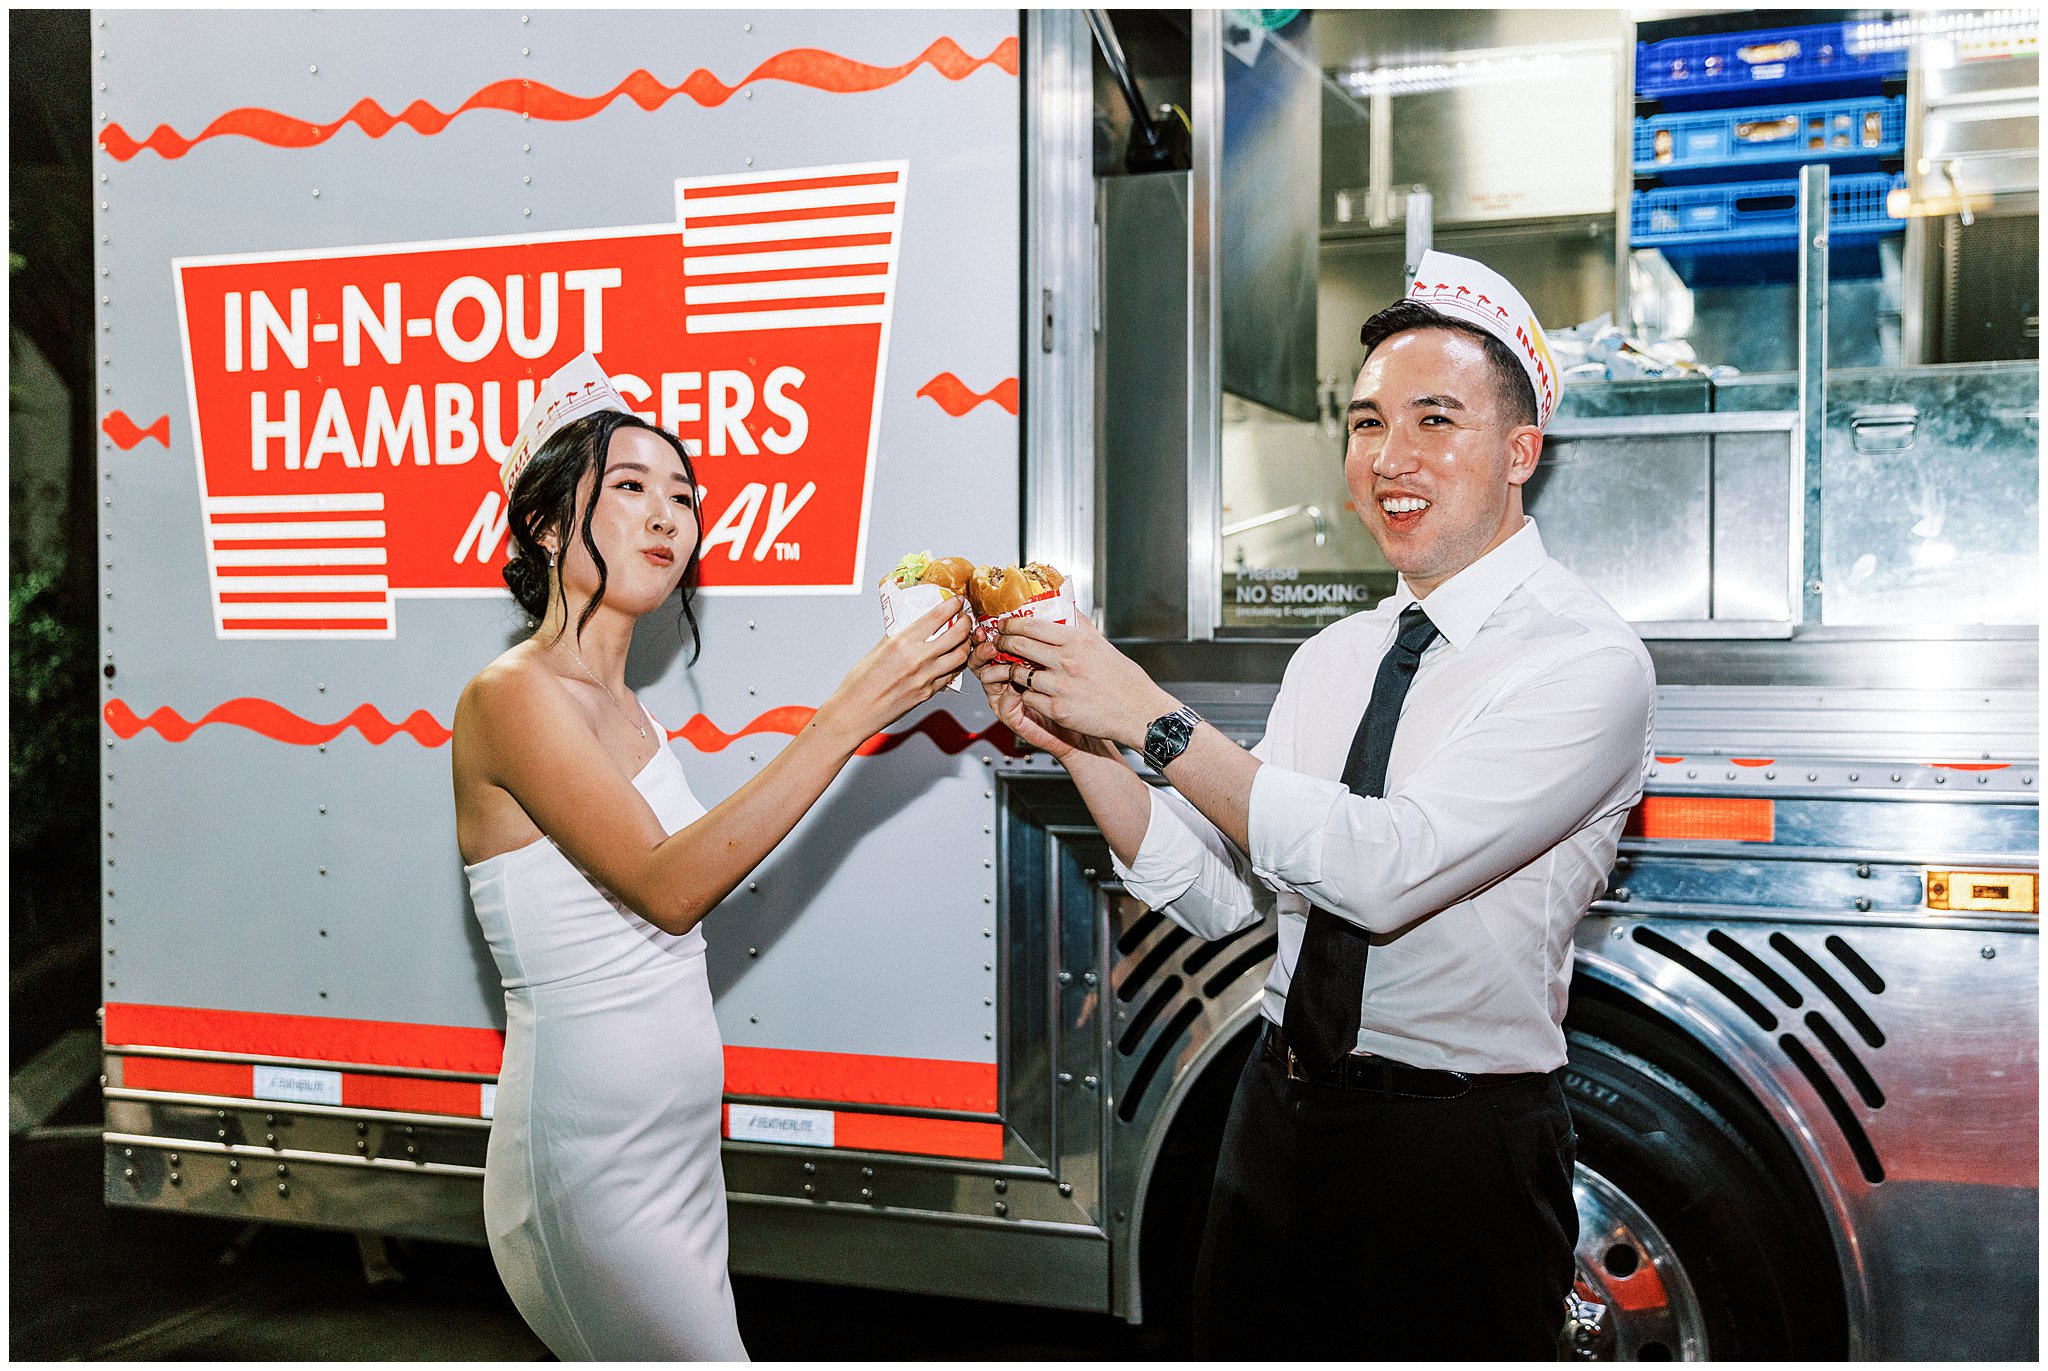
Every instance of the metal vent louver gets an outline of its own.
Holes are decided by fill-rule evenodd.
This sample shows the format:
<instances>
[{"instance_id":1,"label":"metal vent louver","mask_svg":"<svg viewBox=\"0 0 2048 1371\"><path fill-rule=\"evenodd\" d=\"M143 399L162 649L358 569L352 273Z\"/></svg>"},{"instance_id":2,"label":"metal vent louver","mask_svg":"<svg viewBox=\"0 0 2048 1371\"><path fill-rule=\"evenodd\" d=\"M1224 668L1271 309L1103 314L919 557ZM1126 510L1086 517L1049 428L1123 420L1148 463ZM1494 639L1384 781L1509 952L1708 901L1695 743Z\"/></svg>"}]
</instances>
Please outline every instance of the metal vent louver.
<instances>
[{"instance_id":1,"label":"metal vent louver","mask_svg":"<svg viewBox=\"0 0 2048 1371\"><path fill-rule=\"evenodd\" d=\"M1713 952L1760 984L1790 1011L1804 1010L1808 996L1778 965L1722 928L1708 931L1705 950L1690 948L1652 928L1637 926L1631 935L1636 943L1692 973L1775 1039L1786 1058L1814 1090L1841 1132L1866 1181L1880 1184L1886 1173L1869 1136L1836 1079L1798 1036L1780 1030L1779 1013L1707 952ZM1784 932L1773 932L1768 947L1831 1006L1868 1049L1881 1049L1886 1035L1850 987L1813 954ZM1873 1071L1835 1023L1815 1007L1798 1018L1868 1109L1882 1109L1886 1096ZM1841 935L1830 935L1823 944L1837 963L1870 995L1882 994L1884 981Z\"/></svg>"},{"instance_id":2,"label":"metal vent louver","mask_svg":"<svg viewBox=\"0 0 2048 1371\"><path fill-rule=\"evenodd\" d=\"M1115 943L1126 967L1114 976L1114 992L1118 1000L1133 1007L1114 1047L1121 1057L1138 1059L1118 1099L1117 1116L1127 1124L1136 1117L1148 1088L1172 1056L1182 1035L1201 1017L1207 1001L1213 1001L1249 971L1270 959L1277 949L1277 937L1261 924L1217 940L1200 940L1152 911L1134 920Z\"/></svg>"}]
</instances>

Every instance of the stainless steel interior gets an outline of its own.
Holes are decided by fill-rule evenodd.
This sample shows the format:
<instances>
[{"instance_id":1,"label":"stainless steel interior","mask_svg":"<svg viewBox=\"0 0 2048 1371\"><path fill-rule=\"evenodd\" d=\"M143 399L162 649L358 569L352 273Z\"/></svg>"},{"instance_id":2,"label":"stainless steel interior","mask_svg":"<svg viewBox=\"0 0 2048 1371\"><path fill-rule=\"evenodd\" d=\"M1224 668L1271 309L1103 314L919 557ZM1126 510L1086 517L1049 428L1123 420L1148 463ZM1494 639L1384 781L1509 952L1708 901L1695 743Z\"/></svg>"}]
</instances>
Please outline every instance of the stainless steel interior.
<instances>
[{"instance_id":1,"label":"stainless steel interior","mask_svg":"<svg viewBox=\"0 0 2048 1371\"><path fill-rule=\"evenodd\" d=\"M1296 639L1385 595L1395 580L1347 503L1341 417L1359 361L1358 324L1403 291L1408 199L1427 196L1435 247L1480 257L1517 282L1552 331L1625 310L1634 22L1611 11L1364 11L1305 11L1272 27L1224 15L1207 66L1195 42L1192 102L1221 101L1222 146L1188 172L1185 193L1103 180L1102 444L1118 458L1105 466L1102 605L1115 635L1162 644ZM1573 383L1529 497L1553 551L1596 583L1651 637L1757 640L1829 630L1986 633L2036 623L2038 404L2024 398L2038 373L2038 59L1942 50L1983 28L1974 11L1915 11L1912 44L1909 231L1883 240L1872 275L1838 273L1802 296L1794 256L1770 279L1693 290L1700 361L1735 366L1711 381ZM1299 279L1303 190L1315 182L1314 293L1253 287L1245 265L1285 244L1276 273ZM1313 329L1313 376L1304 375L1298 340L1304 322ZM1913 365L1916 358L1993 362L1954 370ZM1193 327L1184 357L1155 345ZM1231 359L1256 355L1269 366L1252 380ZM1200 395L1203 367L1218 367L1222 383ZM1185 586L1158 559L1190 568ZM1304 116L1312 74L1318 118ZM1212 279L1221 305L1196 298Z\"/></svg>"}]
</instances>

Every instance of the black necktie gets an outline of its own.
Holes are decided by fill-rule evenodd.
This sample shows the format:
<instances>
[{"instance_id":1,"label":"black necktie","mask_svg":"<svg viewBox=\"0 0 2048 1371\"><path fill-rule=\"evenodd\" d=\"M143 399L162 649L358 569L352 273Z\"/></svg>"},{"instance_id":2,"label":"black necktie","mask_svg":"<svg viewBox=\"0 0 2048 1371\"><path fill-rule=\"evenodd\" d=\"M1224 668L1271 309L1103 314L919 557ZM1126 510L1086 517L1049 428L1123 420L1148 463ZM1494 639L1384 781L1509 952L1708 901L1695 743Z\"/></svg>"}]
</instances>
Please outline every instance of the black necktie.
<instances>
[{"instance_id":1,"label":"black necktie","mask_svg":"<svg viewBox=\"0 0 2048 1371\"><path fill-rule=\"evenodd\" d=\"M1285 1001L1283 1035L1305 1074L1317 1077L1356 1047L1368 946L1366 929L1319 908L1311 907L1300 953ZM1374 797L1383 795L1388 762L1403 703L1426 647L1439 633L1418 603L1401 612L1396 640L1379 665L1370 702L1353 739L1341 779L1356 794Z\"/></svg>"}]
</instances>

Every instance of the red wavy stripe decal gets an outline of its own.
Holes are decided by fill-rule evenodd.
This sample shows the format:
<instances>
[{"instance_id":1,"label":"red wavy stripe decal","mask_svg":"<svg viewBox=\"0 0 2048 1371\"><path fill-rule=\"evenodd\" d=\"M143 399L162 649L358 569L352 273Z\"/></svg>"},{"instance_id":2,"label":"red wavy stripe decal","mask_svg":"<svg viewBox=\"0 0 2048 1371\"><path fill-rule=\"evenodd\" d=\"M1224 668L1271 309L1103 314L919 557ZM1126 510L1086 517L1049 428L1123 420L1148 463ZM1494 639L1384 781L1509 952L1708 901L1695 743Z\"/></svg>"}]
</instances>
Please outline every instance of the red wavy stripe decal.
<instances>
[{"instance_id":1,"label":"red wavy stripe decal","mask_svg":"<svg viewBox=\"0 0 2048 1371\"><path fill-rule=\"evenodd\" d=\"M743 737L759 733L778 733L795 736L816 712L814 708L803 706L784 706L768 710L733 733L724 732L700 712L680 727L666 731L669 739L682 738L700 752L708 753L721 751L727 746Z\"/></svg>"},{"instance_id":2,"label":"red wavy stripe decal","mask_svg":"<svg viewBox=\"0 0 2048 1371\"><path fill-rule=\"evenodd\" d=\"M961 417L980 404L993 401L1014 416L1018 413L1018 382L1015 377L1007 378L985 393L979 393L970 389L951 372L943 372L917 391L917 396L930 398L951 416Z\"/></svg>"},{"instance_id":3,"label":"red wavy stripe decal","mask_svg":"<svg viewBox=\"0 0 2048 1371\"><path fill-rule=\"evenodd\" d=\"M943 752L955 756L979 741L1008 756L1015 757L1023 755L1023 748L1012 731L1000 723L994 723L980 731L970 733L947 713L937 712L926 716L901 733L875 735L857 750L857 755L868 756L892 750L914 734L923 733Z\"/></svg>"},{"instance_id":4,"label":"red wavy stripe decal","mask_svg":"<svg viewBox=\"0 0 2048 1371\"><path fill-rule=\"evenodd\" d=\"M102 712L107 725L119 738L131 739L144 729L153 729L170 742L183 742L199 729L214 724L228 724L247 729L276 741L297 745L325 744L353 727L374 745L381 745L402 731L426 748L440 747L452 734L424 709L416 711L399 724L386 719L374 706L362 704L339 721L328 725L312 722L275 703L246 696L223 703L192 722L167 706L140 718L124 700L109 700Z\"/></svg>"},{"instance_id":5,"label":"red wavy stripe decal","mask_svg":"<svg viewBox=\"0 0 2048 1371\"><path fill-rule=\"evenodd\" d=\"M453 110L445 113L423 100L415 100L394 116L373 99L361 99L338 120L320 125L266 109L250 107L227 111L190 139L163 124L138 143L120 124L109 124L98 142L115 160L127 161L146 148L169 160L181 157L202 141L223 136L241 136L278 148L302 148L323 144L351 123L376 140L402 123L424 137L437 135L461 114L480 109L516 112L551 121L575 121L595 115L623 96L650 113L680 94L707 108L719 106L751 83L775 80L836 94L868 92L893 85L927 64L948 80L959 81L985 66L995 66L1014 78L1019 71L1017 38L1006 38L985 57L973 58L950 38L941 37L911 61L892 67L875 66L818 49L796 49L773 55L732 86L700 67L673 87L639 68L602 96L578 97L537 82L508 78L483 87Z\"/></svg>"},{"instance_id":6,"label":"red wavy stripe decal","mask_svg":"<svg viewBox=\"0 0 2048 1371\"><path fill-rule=\"evenodd\" d=\"M168 414L160 416L146 427L139 427L122 411L117 409L110 412L101 423L102 431L122 450L131 450L146 438L154 439L165 447L169 446L170 427Z\"/></svg>"},{"instance_id":7,"label":"red wavy stripe decal","mask_svg":"<svg viewBox=\"0 0 2048 1371\"><path fill-rule=\"evenodd\" d=\"M926 716L902 732L877 734L857 748L857 756L872 756L892 750L914 735L923 733L943 752L954 756L980 741L1009 756L1021 755L1022 748L1009 728L997 722L978 732L970 732L943 710ZM734 733L726 733L702 714L695 715L685 724L668 732L669 739L682 738L702 753L719 752L740 738L759 733L776 733L795 736L817 711L807 706L783 706L763 713Z\"/></svg>"},{"instance_id":8,"label":"red wavy stripe decal","mask_svg":"<svg viewBox=\"0 0 2048 1371\"><path fill-rule=\"evenodd\" d=\"M172 743L185 741L197 730L212 724L227 724L245 728L279 742L303 746L327 743L353 727L375 746L403 732L423 746L433 748L446 744L452 734L425 710L416 711L399 724L389 721L373 706L364 704L333 724L314 723L271 701L246 697L224 702L193 722L166 705L142 717L123 699L108 700L102 717L117 737L127 740L150 728ZM891 751L915 734L924 734L944 753L954 756L980 741L1009 756L1022 755L1014 734L999 722L972 733L947 713L937 711L900 732L876 734L858 749L858 755L869 756ZM668 739L682 738L702 753L718 752L743 737L764 732L795 736L817 711L809 706L784 706L768 710L730 734L699 713L681 727L668 731Z\"/></svg>"}]
</instances>

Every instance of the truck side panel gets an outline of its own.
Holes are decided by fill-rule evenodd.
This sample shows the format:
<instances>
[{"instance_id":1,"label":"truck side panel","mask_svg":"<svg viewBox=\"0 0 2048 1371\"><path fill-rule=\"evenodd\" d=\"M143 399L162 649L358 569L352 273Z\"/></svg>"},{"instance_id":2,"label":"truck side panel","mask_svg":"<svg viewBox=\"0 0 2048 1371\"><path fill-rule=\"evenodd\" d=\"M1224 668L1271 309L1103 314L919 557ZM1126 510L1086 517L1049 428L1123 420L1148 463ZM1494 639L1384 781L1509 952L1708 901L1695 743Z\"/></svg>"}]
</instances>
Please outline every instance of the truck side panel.
<instances>
[{"instance_id":1,"label":"truck side panel","mask_svg":"<svg viewBox=\"0 0 2048 1371\"><path fill-rule=\"evenodd\" d=\"M106 971L111 1130L231 1158L291 1120L369 1119L309 1148L335 1167L421 1146L377 1110L487 1119L501 1006L496 973L467 906L449 802L447 736L460 686L523 631L494 570L505 554L495 451L517 422L520 390L589 346L645 411L699 445L707 556L697 665L679 623L651 616L627 677L668 731L700 798L713 805L766 764L881 632L874 582L902 552L924 547L993 562L1018 556L1020 159L1017 17L1005 12L423 12L96 14L102 292ZM837 1147L999 1160L991 763L1008 743L971 682L893 727L707 927L732 1095L816 1107ZM191 1207L193 1192L151 1191L110 1150L109 1199ZM341 1200L297 1221L404 1228L403 1207L381 1200L352 1219ZM475 1148L451 1132L432 1176L474 1179ZM208 1185L211 1209L247 1202Z\"/></svg>"}]
</instances>

